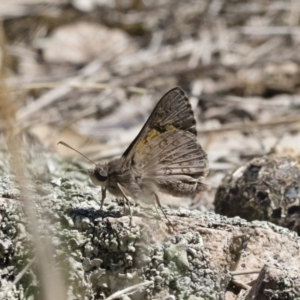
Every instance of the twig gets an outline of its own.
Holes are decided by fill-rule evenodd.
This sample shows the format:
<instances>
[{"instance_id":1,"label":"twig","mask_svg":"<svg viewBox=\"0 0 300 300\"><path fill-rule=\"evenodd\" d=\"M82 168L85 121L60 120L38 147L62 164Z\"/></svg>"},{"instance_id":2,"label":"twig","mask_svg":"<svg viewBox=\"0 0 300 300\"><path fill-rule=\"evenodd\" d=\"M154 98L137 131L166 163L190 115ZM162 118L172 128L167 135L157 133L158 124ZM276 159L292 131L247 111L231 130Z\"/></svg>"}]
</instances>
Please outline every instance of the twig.
<instances>
[{"instance_id":1,"label":"twig","mask_svg":"<svg viewBox=\"0 0 300 300\"><path fill-rule=\"evenodd\" d=\"M4 300L4 299L9 291L10 291L12 287L16 285L27 271L33 263L35 261L36 257L33 257L29 262L16 277L9 287L7 287L4 291L4 292L5 293L0 296L0 300Z\"/></svg>"},{"instance_id":2,"label":"twig","mask_svg":"<svg viewBox=\"0 0 300 300\"><path fill-rule=\"evenodd\" d=\"M100 61L96 59L86 66L80 71L80 74L73 78L66 80L63 85L52 90L44 94L29 105L20 112L18 118L19 124L25 121L33 115L45 107L56 101L70 92L73 89L67 84L74 84L80 80L84 79L89 75L95 73L102 65Z\"/></svg>"},{"instance_id":3,"label":"twig","mask_svg":"<svg viewBox=\"0 0 300 300\"><path fill-rule=\"evenodd\" d=\"M147 281L140 283L124 289L113 294L104 300L111 300L119 298L122 296L127 295L131 293L137 292L135 291L139 289L139 288L147 286L153 283L153 281Z\"/></svg>"},{"instance_id":4,"label":"twig","mask_svg":"<svg viewBox=\"0 0 300 300\"><path fill-rule=\"evenodd\" d=\"M230 272L231 276L245 275L248 274L256 274L261 272L261 269L251 269L253 270L248 270L232 271ZM241 281L234 278L231 279L232 284L236 285L242 288L243 289L248 290L252 287L247 284Z\"/></svg>"},{"instance_id":5,"label":"twig","mask_svg":"<svg viewBox=\"0 0 300 300\"><path fill-rule=\"evenodd\" d=\"M96 83L88 82L71 82L55 81L53 82L41 82L25 83L16 85L12 85L10 86L14 89L20 90L42 89L49 88L49 89L63 87L82 88L97 89L101 89L99 90L105 89L109 87L114 87L107 84Z\"/></svg>"},{"instance_id":6,"label":"twig","mask_svg":"<svg viewBox=\"0 0 300 300\"><path fill-rule=\"evenodd\" d=\"M64 81L62 86L56 87L52 90L46 93L36 100L30 104L19 113L18 119L19 123L21 123L29 119L32 115L36 113L50 104L56 101L62 97L68 94L71 90L73 85L85 79L90 77L91 75L96 73L104 64L115 58L112 54L104 59L106 60L101 60L98 58L91 62L80 70L77 76L68 79ZM127 49L123 49L124 51Z\"/></svg>"},{"instance_id":7,"label":"twig","mask_svg":"<svg viewBox=\"0 0 300 300\"><path fill-rule=\"evenodd\" d=\"M7 85L13 89L18 90L22 90L43 89L49 89L63 87L79 88L83 88L101 90L109 88L116 89L121 88L123 87L118 87L114 85L111 85L103 83L97 83L81 81L71 82L55 81L51 81L53 82L44 82L22 83L18 83ZM147 89L142 88L133 86L130 86L126 88L129 91L141 94L147 93Z\"/></svg>"},{"instance_id":8,"label":"twig","mask_svg":"<svg viewBox=\"0 0 300 300\"><path fill-rule=\"evenodd\" d=\"M300 119L299 116L289 116L287 117L278 118L275 120L271 120L267 122L248 122L250 123L246 124L243 122L225 125L219 128L209 129L198 128L197 130L199 134L203 134L220 132L231 131L241 131L248 130L250 125L252 127L264 128L289 124L296 123L300 123Z\"/></svg>"},{"instance_id":9,"label":"twig","mask_svg":"<svg viewBox=\"0 0 300 300\"><path fill-rule=\"evenodd\" d=\"M300 33L300 27L277 26L272 26L274 27L242 27L241 30L242 34L251 35L299 35Z\"/></svg>"},{"instance_id":10,"label":"twig","mask_svg":"<svg viewBox=\"0 0 300 300\"><path fill-rule=\"evenodd\" d=\"M235 276L249 274L256 274L261 272L261 269L255 269L251 270L247 270L233 271L230 272L232 276Z\"/></svg>"},{"instance_id":11,"label":"twig","mask_svg":"<svg viewBox=\"0 0 300 300\"><path fill-rule=\"evenodd\" d=\"M233 280L230 281L233 283L233 284L238 286L246 290L248 290L252 287L248 285L241 281L233 279Z\"/></svg>"}]
</instances>

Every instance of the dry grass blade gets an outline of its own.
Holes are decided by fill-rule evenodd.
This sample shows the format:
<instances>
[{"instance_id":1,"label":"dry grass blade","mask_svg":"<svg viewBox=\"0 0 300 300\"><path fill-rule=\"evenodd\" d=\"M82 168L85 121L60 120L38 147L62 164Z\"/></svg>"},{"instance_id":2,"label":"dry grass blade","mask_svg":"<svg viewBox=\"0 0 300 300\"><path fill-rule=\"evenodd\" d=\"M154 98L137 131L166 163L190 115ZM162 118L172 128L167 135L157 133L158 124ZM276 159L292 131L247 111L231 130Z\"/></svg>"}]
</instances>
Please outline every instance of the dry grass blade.
<instances>
[{"instance_id":1,"label":"dry grass blade","mask_svg":"<svg viewBox=\"0 0 300 300\"><path fill-rule=\"evenodd\" d=\"M62 279L58 271L54 269L53 252L49 237L42 240L40 236L39 227L39 222L34 204L31 200L33 196L28 187L31 182L30 178L27 176L26 167L22 143L22 138L19 129L16 125L16 109L13 102L10 98L10 94L5 84L4 73L4 63L5 59L4 46L4 38L2 28L0 28L0 56L2 59L0 63L0 118L2 122L3 130L8 150L11 156L11 168L14 172L16 180L16 183L20 191L20 199L22 203L24 211L28 219L28 228L32 236L33 250L36 254L38 267L40 272L41 282L43 293L43 298L47 300L54 300L52 299L62 300L66 298L66 294Z\"/></svg>"},{"instance_id":2,"label":"dry grass blade","mask_svg":"<svg viewBox=\"0 0 300 300\"><path fill-rule=\"evenodd\" d=\"M147 286L153 283L153 281L147 281L140 283L124 289L113 294L104 300L110 300L117 299L123 296L134 293L135 292L142 287L143 287Z\"/></svg>"}]
</instances>

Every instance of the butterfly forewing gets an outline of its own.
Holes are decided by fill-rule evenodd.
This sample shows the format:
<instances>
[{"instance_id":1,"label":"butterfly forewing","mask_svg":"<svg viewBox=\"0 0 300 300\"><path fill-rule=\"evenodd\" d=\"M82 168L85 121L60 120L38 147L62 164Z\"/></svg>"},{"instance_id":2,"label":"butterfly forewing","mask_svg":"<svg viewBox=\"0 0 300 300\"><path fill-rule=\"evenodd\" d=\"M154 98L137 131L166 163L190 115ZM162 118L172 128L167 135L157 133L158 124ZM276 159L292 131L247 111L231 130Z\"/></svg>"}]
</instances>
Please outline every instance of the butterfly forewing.
<instances>
[{"instance_id":1,"label":"butterfly forewing","mask_svg":"<svg viewBox=\"0 0 300 300\"><path fill-rule=\"evenodd\" d=\"M148 143L153 139L159 136L163 133L167 131L180 130L188 132L196 136L196 122L188 99L180 87L176 87L164 95L157 104L149 118L140 132L124 153L122 157L123 161L123 170L129 169L136 150L147 149Z\"/></svg>"}]
</instances>

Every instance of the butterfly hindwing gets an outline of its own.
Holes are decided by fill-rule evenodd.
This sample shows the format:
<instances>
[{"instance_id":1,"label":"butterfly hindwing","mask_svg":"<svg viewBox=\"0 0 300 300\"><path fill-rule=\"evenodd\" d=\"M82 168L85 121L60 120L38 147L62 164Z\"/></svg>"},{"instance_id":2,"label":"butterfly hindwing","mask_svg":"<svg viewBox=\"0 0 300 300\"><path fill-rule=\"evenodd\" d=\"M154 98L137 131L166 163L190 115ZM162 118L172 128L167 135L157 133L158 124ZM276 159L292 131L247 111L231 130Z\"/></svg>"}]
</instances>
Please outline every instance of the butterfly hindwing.
<instances>
[{"instance_id":1,"label":"butterfly hindwing","mask_svg":"<svg viewBox=\"0 0 300 300\"><path fill-rule=\"evenodd\" d=\"M164 132L150 141L145 149L137 150L133 160L134 162L134 166L141 171L142 177L147 178L159 176L179 175L183 174L195 178L207 176L208 168L207 155L197 141L196 137L189 132L178 130L173 131Z\"/></svg>"},{"instance_id":2,"label":"butterfly hindwing","mask_svg":"<svg viewBox=\"0 0 300 300\"><path fill-rule=\"evenodd\" d=\"M160 191L169 193L175 196L183 196L192 195L204 189L204 184L200 181L208 174L208 163L206 154L197 141L195 136L189 132L178 130L163 133L159 136L154 138L148 143L146 148L137 151L133 161L134 165L140 172L143 183L153 182Z\"/></svg>"}]
</instances>

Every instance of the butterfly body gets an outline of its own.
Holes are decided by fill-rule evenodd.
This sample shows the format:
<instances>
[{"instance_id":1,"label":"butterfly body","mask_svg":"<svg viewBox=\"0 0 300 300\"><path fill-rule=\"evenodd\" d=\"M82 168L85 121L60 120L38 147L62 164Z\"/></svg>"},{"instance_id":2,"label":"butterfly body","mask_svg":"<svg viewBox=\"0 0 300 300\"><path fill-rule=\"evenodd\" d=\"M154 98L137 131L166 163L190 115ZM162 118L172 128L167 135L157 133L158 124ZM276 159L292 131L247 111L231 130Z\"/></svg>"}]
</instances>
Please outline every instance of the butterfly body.
<instances>
[{"instance_id":1,"label":"butterfly body","mask_svg":"<svg viewBox=\"0 0 300 300\"><path fill-rule=\"evenodd\" d=\"M92 182L102 187L102 205L104 200L106 190L116 196L121 196L127 199L130 198L147 202L155 200L160 207L158 193L162 193L169 194L176 197L185 197L192 196L205 189L202 179L208 174L208 166L207 157L205 152L197 141L196 122L189 102L183 91L178 87L171 90L163 96L154 109L151 115L138 135L120 158L112 161L107 164L97 164L95 169L89 171Z\"/></svg>"}]
</instances>

